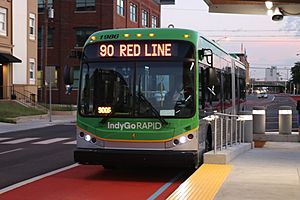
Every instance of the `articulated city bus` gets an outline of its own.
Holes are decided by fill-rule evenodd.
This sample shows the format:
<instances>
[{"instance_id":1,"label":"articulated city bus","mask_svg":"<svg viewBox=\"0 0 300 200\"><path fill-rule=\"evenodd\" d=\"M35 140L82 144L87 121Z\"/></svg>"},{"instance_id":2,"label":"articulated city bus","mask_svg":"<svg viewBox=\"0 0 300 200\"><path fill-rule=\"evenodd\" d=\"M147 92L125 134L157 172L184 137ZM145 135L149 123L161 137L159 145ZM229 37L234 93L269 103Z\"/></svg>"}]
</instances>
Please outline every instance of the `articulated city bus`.
<instances>
[{"instance_id":1,"label":"articulated city bus","mask_svg":"<svg viewBox=\"0 0 300 200\"><path fill-rule=\"evenodd\" d=\"M127 164L152 166L152 165L180 167L181 166L198 167L201 162L203 153L212 149L212 133L210 124L202 119L216 110L220 112L234 111L245 94L245 68L237 59L220 48L217 44L202 37L195 31L183 29L146 29L122 29L99 31L90 36L84 47L81 62L80 85L78 97L77 132L77 148L74 153L75 161L84 164L100 164L106 167L110 167ZM65 80L66 84L71 84L70 74L66 73Z\"/></svg>"}]
</instances>

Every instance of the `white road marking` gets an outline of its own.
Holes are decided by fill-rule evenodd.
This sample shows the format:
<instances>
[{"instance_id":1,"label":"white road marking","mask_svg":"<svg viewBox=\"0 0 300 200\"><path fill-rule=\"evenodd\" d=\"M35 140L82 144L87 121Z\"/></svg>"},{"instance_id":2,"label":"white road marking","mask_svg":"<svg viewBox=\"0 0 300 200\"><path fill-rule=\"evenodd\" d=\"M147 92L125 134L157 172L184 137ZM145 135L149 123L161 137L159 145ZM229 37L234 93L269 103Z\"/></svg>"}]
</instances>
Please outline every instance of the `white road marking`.
<instances>
[{"instance_id":1,"label":"white road marking","mask_svg":"<svg viewBox=\"0 0 300 200\"><path fill-rule=\"evenodd\" d=\"M50 139L37 142L31 144L51 144L56 142L60 142L61 141L71 139L69 138L52 138L54 139Z\"/></svg>"},{"instance_id":2,"label":"white road marking","mask_svg":"<svg viewBox=\"0 0 300 200\"><path fill-rule=\"evenodd\" d=\"M12 139L10 138L0 138L0 141Z\"/></svg>"},{"instance_id":3,"label":"white road marking","mask_svg":"<svg viewBox=\"0 0 300 200\"><path fill-rule=\"evenodd\" d=\"M274 96L272 100L273 101L274 101L276 97Z\"/></svg>"},{"instance_id":4,"label":"white road marking","mask_svg":"<svg viewBox=\"0 0 300 200\"><path fill-rule=\"evenodd\" d=\"M33 182L55 174L59 173L63 171L65 171L72 168L79 166L79 163L78 165L77 163L72 165L59 169L56 170L39 176L23 181L7 187L0 190L0 194L2 194L4 193L12 190L25 185Z\"/></svg>"},{"instance_id":5,"label":"white road marking","mask_svg":"<svg viewBox=\"0 0 300 200\"><path fill-rule=\"evenodd\" d=\"M10 141L0 143L1 144L17 144L26 142L39 139L41 138L21 138L23 139L18 139Z\"/></svg>"},{"instance_id":6,"label":"white road marking","mask_svg":"<svg viewBox=\"0 0 300 200\"><path fill-rule=\"evenodd\" d=\"M19 151L24 149L22 148L17 148L19 149L15 149L3 152L0 152L0 156L1 155L9 153Z\"/></svg>"},{"instance_id":7,"label":"white road marking","mask_svg":"<svg viewBox=\"0 0 300 200\"><path fill-rule=\"evenodd\" d=\"M77 141L75 139L74 141L63 143L64 144L77 144Z\"/></svg>"}]
</instances>

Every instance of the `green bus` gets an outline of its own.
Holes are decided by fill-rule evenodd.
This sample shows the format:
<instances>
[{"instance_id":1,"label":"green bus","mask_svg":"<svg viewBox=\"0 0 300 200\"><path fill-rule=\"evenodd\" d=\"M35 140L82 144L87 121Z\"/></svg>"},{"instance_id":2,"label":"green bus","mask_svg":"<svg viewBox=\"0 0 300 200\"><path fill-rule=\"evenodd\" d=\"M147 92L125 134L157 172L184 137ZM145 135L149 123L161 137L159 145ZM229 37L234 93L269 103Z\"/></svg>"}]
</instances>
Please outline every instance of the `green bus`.
<instances>
[{"instance_id":1,"label":"green bus","mask_svg":"<svg viewBox=\"0 0 300 200\"><path fill-rule=\"evenodd\" d=\"M143 29L123 29L107 30L96 32L89 37L84 47L81 59L80 82L78 95L77 132L77 147L74 153L75 161L82 164L100 164L107 168L122 165L168 166L177 167L198 167L201 162L203 153L212 149L212 133L211 126L204 118L209 115L215 110L222 112L232 112L237 109L241 99L243 99L245 88L245 68L237 58L227 53L214 42L200 36L197 32L185 29L167 28L155 29L145 28ZM65 68L65 83L71 85L72 81L69 68Z\"/></svg>"}]
</instances>

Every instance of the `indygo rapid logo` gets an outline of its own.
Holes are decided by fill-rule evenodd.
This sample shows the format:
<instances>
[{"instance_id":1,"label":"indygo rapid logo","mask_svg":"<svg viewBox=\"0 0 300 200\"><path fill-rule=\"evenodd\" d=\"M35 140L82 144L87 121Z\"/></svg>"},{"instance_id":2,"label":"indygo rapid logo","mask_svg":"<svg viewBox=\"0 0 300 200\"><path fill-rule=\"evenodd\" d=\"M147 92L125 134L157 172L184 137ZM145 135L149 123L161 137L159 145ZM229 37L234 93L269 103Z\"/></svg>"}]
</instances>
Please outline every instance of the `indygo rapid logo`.
<instances>
[{"instance_id":1,"label":"indygo rapid logo","mask_svg":"<svg viewBox=\"0 0 300 200\"><path fill-rule=\"evenodd\" d=\"M121 122L116 123L112 123L108 122L107 127L109 129L118 129L122 131L122 130L139 129L157 130L161 129L162 125L161 123L157 122L140 122L132 123L128 122L120 123Z\"/></svg>"}]
</instances>

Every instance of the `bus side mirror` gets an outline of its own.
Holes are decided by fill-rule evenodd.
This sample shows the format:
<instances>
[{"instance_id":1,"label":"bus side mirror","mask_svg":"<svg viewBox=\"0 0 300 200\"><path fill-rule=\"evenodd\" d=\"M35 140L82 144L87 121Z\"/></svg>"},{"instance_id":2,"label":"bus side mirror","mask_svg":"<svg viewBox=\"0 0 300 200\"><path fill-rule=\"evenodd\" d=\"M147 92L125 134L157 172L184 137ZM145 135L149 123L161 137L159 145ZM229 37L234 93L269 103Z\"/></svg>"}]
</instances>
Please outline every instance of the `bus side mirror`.
<instances>
[{"instance_id":1,"label":"bus side mirror","mask_svg":"<svg viewBox=\"0 0 300 200\"><path fill-rule=\"evenodd\" d=\"M205 53L203 49L199 49L201 50L198 50L198 57L201 62L204 58L204 55Z\"/></svg>"},{"instance_id":2,"label":"bus side mirror","mask_svg":"<svg viewBox=\"0 0 300 200\"><path fill-rule=\"evenodd\" d=\"M73 83L73 68L70 67L66 65L64 68L64 84L67 85L72 85Z\"/></svg>"},{"instance_id":3,"label":"bus side mirror","mask_svg":"<svg viewBox=\"0 0 300 200\"><path fill-rule=\"evenodd\" d=\"M64 68L64 83L66 86L66 93L64 93L69 95L71 93L73 86L72 88L73 80L73 68L70 67L66 65Z\"/></svg>"}]
</instances>

